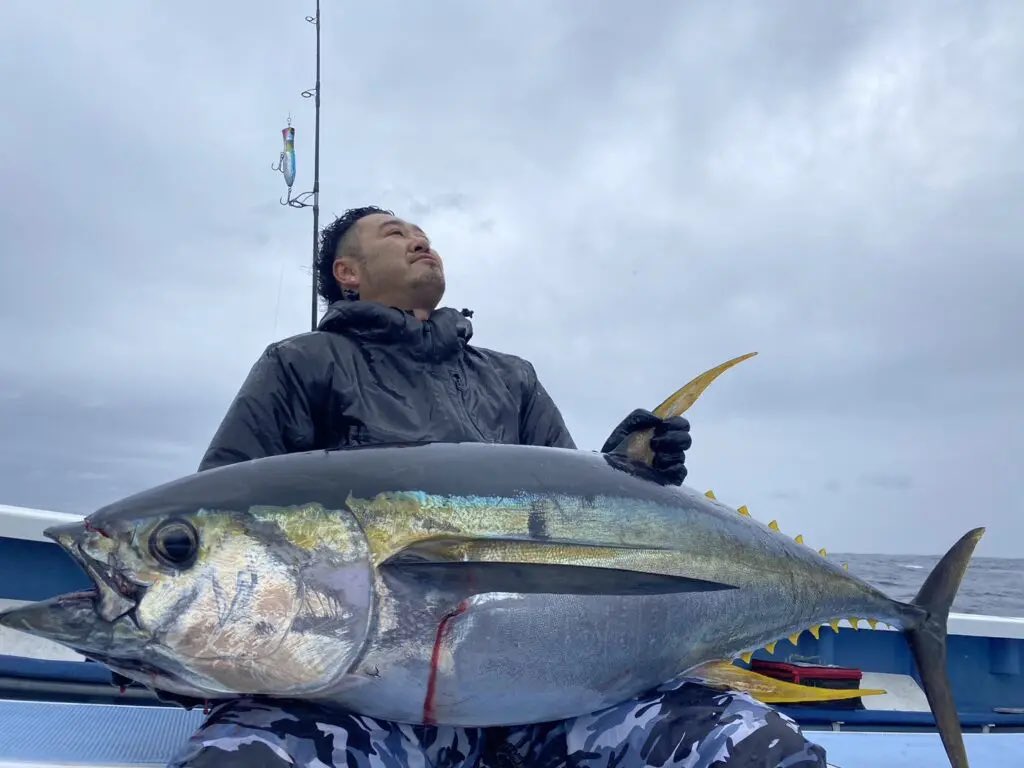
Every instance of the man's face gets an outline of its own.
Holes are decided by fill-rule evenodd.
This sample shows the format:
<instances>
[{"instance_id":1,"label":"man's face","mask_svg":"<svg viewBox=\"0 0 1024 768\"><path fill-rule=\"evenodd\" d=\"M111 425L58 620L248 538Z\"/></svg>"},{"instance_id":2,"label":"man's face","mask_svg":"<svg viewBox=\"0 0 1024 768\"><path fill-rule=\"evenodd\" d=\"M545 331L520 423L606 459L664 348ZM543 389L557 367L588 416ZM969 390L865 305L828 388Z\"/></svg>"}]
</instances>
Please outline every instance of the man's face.
<instances>
[{"instance_id":1,"label":"man's face","mask_svg":"<svg viewBox=\"0 0 1024 768\"><path fill-rule=\"evenodd\" d=\"M442 260L432 248L425 234L419 227L387 214L371 214L360 219L353 225L341 247L334 268L335 277L343 287L357 290L363 300L377 301L406 309L435 309L445 291L445 280Z\"/></svg>"}]
</instances>

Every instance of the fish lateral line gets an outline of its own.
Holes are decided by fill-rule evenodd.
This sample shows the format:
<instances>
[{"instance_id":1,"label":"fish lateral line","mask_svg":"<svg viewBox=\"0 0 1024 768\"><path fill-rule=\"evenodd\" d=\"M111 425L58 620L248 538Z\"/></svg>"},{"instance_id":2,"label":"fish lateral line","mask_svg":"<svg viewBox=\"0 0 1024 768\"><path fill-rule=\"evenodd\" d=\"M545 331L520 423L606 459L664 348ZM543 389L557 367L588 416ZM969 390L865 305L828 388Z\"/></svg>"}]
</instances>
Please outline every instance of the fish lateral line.
<instances>
[{"instance_id":1,"label":"fish lateral line","mask_svg":"<svg viewBox=\"0 0 1024 768\"><path fill-rule=\"evenodd\" d=\"M532 538L527 535L517 536L501 535L492 537L467 535L463 536L446 534L424 536L383 557L381 565L401 563L406 561L455 562L495 560L484 556L487 550L503 548L517 556L514 562L550 562L540 559L558 550L575 550L581 553L594 553L641 554L646 552L661 554L677 551L675 547L652 544L632 544L596 542L583 542L565 538Z\"/></svg>"}]
</instances>

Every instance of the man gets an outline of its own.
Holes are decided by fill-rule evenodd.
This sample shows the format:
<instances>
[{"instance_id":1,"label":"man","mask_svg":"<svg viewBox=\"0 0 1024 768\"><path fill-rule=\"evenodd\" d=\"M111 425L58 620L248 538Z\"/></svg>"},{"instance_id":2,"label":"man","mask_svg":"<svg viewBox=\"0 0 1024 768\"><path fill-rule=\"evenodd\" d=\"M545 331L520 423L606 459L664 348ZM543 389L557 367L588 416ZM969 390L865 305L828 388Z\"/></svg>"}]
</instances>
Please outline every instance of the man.
<instances>
[{"instance_id":1,"label":"man","mask_svg":"<svg viewBox=\"0 0 1024 768\"><path fill-rule=\"evenodd\" d=\"M516 356L471 346L470 312L439 307L446 286L442 260L420 228L374 206L350 210L323 231L318 266L318 292L330 305L317 330L270 345L256 363L228 411L200 465L200 470L258 457L319 448L416 441L482 441L576 448L559 412L530 363ZM824 767L823 750L805 741L794 723L744 695L726 693L680 679L642 697L585 717L542 725L487 729L401 725L299 702L242 699L218 706L171 764L174 768L212 766L416 766L449 767L582 766L633 768L646 765L730 768L753 766ZM654 466L666 483L681 484L686 476L685 455L691 444L688 422L682 418L664 421L637 409L612 432L601 451L611 451L634 429L654 426Z\"/></svg>"}]
</instances>

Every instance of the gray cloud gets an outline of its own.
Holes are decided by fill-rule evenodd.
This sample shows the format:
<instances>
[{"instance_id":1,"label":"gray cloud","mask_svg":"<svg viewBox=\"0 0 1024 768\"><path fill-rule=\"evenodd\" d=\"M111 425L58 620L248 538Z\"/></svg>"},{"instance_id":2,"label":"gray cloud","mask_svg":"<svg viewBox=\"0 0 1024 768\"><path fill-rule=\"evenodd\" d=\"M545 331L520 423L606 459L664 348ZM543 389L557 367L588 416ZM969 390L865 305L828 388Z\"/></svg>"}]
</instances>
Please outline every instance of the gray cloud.
<instances>
[{"instance_id":1,"label":"gray cloud","mask_svg":"<svg viewBox=\"0 0 1024 768\"><path fill-rule=\"evenodd\" d=\"M860 481L867 486L885 490L900 491L906 490L912 487L914 483L912 476L904 474L880 472L863 475Z\"/></svg>"},{"instance_id":2,"label":"gray cloud","mask_svg":"<svg viewBox=\"0 0 1024 768\"><path fill-rule=\"evenodd\" d=\"M785 501L797 500L801 494L797 491L790 489L779 489L771 492L769 495L770 498Z\"/></svg>"},{"instance_id":3,"label":"gray cloud","mask_svg":"<svg viewBox=\"0 0 1024 768\"><path fill-rule=\"evenodd\" d=\"M466 2L324 7L322 217L368 202L388 206L424 225L447 261L450 305L475 308L476 342L531 358L583 447L598 447L616 422L635 406L652 406L696 373L746 350L761 354L725 375L692 410L691 482L832 550L939 553L976 523L990 526L981 554L1023 556L1024 522L1013 512L1024 444L1021 239L1024 180L1021 6L1006 2L825 6L809 2L693 6L665 1L630 8L605 2L580 9L535 2L501 8ZM120 1L98 16L89 6L6 2L0 44L8 126L0 267L0 502L85 510L193 469L238 384L267 343L308 327L310 217L277 205L284 184L271 170L289 111L297 128L299 193L312 183L312 110L298 92L312 85L312 28L301 19L309 9L268 2L144 6Z\"/></svg>"}]
</instances>

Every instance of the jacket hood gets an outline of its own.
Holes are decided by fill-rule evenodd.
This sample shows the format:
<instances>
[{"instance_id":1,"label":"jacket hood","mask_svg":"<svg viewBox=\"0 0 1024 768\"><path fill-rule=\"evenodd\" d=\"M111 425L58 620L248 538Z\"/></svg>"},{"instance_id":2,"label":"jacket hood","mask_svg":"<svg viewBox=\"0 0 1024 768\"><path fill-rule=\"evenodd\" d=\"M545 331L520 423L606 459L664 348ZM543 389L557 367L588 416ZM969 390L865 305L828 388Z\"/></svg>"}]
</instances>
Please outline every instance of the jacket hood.
<instances>
[{"instance_id":1,"label":"jacket hood","mask_svg":"<svg viewBox=\"0 0 1024 768\"><path fill-rule=\"evenodd\" d=\"M411 312L370 301L356 301L340 300L331 304L318 324L318 330L344 335L352 338L379 343L401 344L408 347L411 353L424 359L443 360L458 354L472 338L471 312L464 309L460 311L446 307L434 311L426 321L420 321Z\"/></svg>"}]
</instances>

